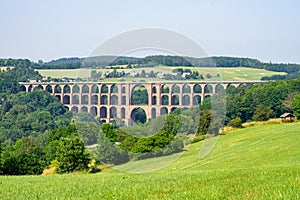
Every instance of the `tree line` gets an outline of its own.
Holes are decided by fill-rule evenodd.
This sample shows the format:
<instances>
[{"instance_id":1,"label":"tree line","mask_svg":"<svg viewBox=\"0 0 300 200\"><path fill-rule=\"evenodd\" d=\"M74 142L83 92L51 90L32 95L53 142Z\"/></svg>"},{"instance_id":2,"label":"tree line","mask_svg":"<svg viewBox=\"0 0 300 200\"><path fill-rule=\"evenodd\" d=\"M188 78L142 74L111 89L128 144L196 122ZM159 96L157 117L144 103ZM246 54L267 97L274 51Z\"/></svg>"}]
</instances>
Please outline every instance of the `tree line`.
<instances>
[{"instance_id":1,"label":"tree line","mask_svg":"<svg viewBox=\"0 0 300 200\"><path fill-rule=\"evenodd\" d=\"M299 97L300 89L300 79L293 80L284 80L271 82L261 85L242 85L237 88L231 87L226 90L227 94L226 114L227 118L227 122L235 118L240 118L243 122L250 121L262 121L267 120L272 117L278 117L286 112L295 113L299 117L300 117L297 94Z\"/></svg>"},{"instance_id":2,"label":"tree line","mask_svg":"<svg viewBox=\"0 0 300 200\"><path fill-rule=\"evenodd\" d=\"M0 59L0 66L23 67L31 67L34 69L66 69L89 68L104 68L107 66L122 65L133 66L137 68L146 67L153 67L159 65L171 66L206 67L247 67L251 68L264 69L277 72L284 72L288 74L284 75L275 75L268 77L263 77L262 80L273 80L294 79L300 77L300 65L291 63L274 63L270 62L268 63L262 62L256 59L249 58L227 57L222 56L218 57L212 57L198 58L178 56L172 56L154 55L141 58L127 57L107 56L103 56L84 58L63 58L46 62L39 61L38 63L33 62L27 59Z\"/></svg>"}]
</instances>

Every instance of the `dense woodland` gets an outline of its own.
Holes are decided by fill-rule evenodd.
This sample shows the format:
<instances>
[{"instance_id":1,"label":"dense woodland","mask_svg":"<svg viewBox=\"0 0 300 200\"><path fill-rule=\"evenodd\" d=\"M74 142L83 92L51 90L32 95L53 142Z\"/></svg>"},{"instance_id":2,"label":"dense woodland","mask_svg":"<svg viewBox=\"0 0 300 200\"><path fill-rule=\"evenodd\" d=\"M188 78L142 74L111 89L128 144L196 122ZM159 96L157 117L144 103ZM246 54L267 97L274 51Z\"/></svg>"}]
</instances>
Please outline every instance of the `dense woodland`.
<instances>
[{"instance_id":1,"label":"dense woodland","mask_svg":"<svg viewBox=\"0 0 300 200\"><path fill-rule=\"evenodd\" d=\"M132 127L122 127L117 118L113 124L100 124L98 118L86 113L77 114L67 111L59 101L47 92L37 89L30 93L19 92L18 81L26 81L30 78L38 80L42 78L34 69L43 65L42 61L37 64L25 59L0 59L0 65L10 67L0 72L0 93L1 97L0 112L0 135L1 139L0 152L0 174L20 175L25 174L41 174L44 168L55 166L57 174L83 170L96 173L98 164L118 164L134 160L171 154L182 151L185 145L190 142L189 135L197 133L194 141L204 139L205 133L217 134L223 122L230 125L237 126L242 122L251 121L264 121L274 117L278 117L285 112L295 113L300 119L300 79L289 79L271 82L261 85L242 85L236 88L232 86L226 90L226 111L224 119L218 119L212 123L210 122L215 114L210 99L205 99L198 109L183 110L177 109L172 113L144 123L146 119L140 119L140 124ZM267 64L261 68L269 67L276 71L296 72L299 65L286 65L286 68L279 64ZM143 90L135 94L136 104L143 104ZM231 64L228 60L228 65L224 62L219 61L228 67L238 66L240 61L233 59ZM251 66L258 67L259 60L248 60ZM159 60L163 57L157 56L149 59L156 62L168 62ZM186 62L178 58L176 65ZM131 58L130 62L135 62L135 58ZM69 59L69 61L78 61L78 59ZM95 148L86 148L96 144ZM65 63L63 59L57 63Z\"/></svg>"}]
</instances>

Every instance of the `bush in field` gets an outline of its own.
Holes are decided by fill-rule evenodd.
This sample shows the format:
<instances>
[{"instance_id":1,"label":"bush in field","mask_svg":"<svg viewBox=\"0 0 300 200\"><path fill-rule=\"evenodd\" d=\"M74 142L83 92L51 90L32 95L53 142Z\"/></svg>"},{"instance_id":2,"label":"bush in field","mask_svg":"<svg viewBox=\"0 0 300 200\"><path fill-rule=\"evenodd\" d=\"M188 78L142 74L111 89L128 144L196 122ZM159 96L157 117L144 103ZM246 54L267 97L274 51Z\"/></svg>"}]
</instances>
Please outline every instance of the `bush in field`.
<instances>
[{"instance_id":1,"label":"bush in field","mask_svg":"<svg viewBox=\"0 0 300 200\"><path fill-rule=\"evenodd\" d=\"M50 132L46 139L46 143L44 149L44 151L47 163L50 164L51 161L56 159L56 153L58 149L60 141L61 138L72 137L73 135L76 136L77 135L77 131L75 125L71 125L64 127L60 127L55 129Z\"/></svg>"},{"instance_id":2,"label":"bush in field","mask_svg":"<svg viewBox=\"0 0 300 200\"><path fill-rule=\"evenodd\" d=\"M254 121L266 121L273 117L274 117L275 113L274 112L270 107L266 107L262 105L258 105L254 113L253 118Z\"/></svg>"},{"instance_id":3,"label":"bush in field","mask_svg":"<svg viewBox=\"0 0 300 200\"><path fill-rule=\"evenodd\" d=\"M179 115L169 114L169 116L168 114L164 125L163 130L170 134L175 136L178 132L180 123L180 117Z\"/></svg>"},{"instance_id":4,"label":"bush in field","mask_svg":"<svg viewBox=\"0 0 300 200\"><path fill-rule=\"evenodd\" d=\"M92 145L97 143L98 132L99 132L97 125L93 122L76 122L75 124L78 134L82 140L85 146Z\"/></svg>"},{"instance_id":5,"label":"bush in field","mask_svg":"<svg viewBox=\"0 0 300 200\"><path fill-rule=\"evenodd\" d=\"M126 137L121 143L120 148L122 148L129 152L129 157L134 160L144 159L154 157L169 155L175 153L181 152L183 150L184 146L184 145L183 141L179 138L167 133L166 131L161 131L150 137L144 138L137 138L130 136Z\"/></svg>"},{"instance_id":6,"label":"bush in field","mask_svg":"<svg viewBox=\"0 0 300 200\"><path fill-rule=\"evenodd\" d=\"M170 143L174 137L173 135L169 134L165 131L161 131L156 134L150 137L146 138L139 138L138 140L132 148L131 151L135 153L140 153L155 152L159 150L169 144L171 144Z\"/></svg>"},{"instance_id":7,"label":"bush in field","mask_svg":"<svg viewBox=\"0 0 300 200\"><path fill-rule=\"evenodd\" d=\"M205 139L206 136L204 135L198 135L200 136L196 136L192 141L192 143L196 143Z\"/></svg>"},{"instance_id":8,"label":"bush in field","mask_svg":"<svg viewBox=\"0 0 300 200\"><path fill-rule=\"evenodd\" d=\"M57 160L58 166L57 164L56 172L61 173L66 173L76 171L84 170L88 169L88 165L91 159L89 154L85 147L83 142L79 136L77 132L76 126L72 124L72 125L57 128L51 131L46 140L46 143L44 149L45 156L48 164L53 160Z\"/></svg>"},{"instance_id":9,"label":"bush in field","mask_svg":"<svg viewBox=\"0 0 300 200\"><path fill-rule=\"evenodd\" d=\"M60 138L58 149L56 153L57 156L58 166L56 170L59 173L65 173L84 170L88 169L88 164L89 164L91 160L90 156L79 136L74 136L72 137Z\"/></svg>"},{"instance_id":10,"label":"bush in field","mask_svg":"<svg viewBox=\"0 0 300 200\"><path fill-rule=\"evenodd\" d=\"M207 134L207 133L209 129L210 124L212 116L212 115L211 111L207 110L203 110L205 111L201 111L198 125L198 129L196 135L196 136L203 135Z\"/></svg>"},{"instance_id":11,"label":"bush in field","mask_svg":"<svg viewBox=\"0 0 300 200\"><path fill-rule=\"evenodd\" d=\"M112 124L105 123L107 124L103 124L101 127L101 130L105 137L109 139L111 142L115 142L116 138L116 133L114 128Z\"/></svg>"},{"instance_id":12,"label":"bush in field","mask_svg":"<svg viewBox=\"0 0 300 200\"><path fill-rule=\"evenodd\" d=\"M6 175L30 175L41 174L45 166L44 156L43 153L41 143L40 141L30 136L29 137L25 137L17 141L14 146L9 146L5 147L2 153L1 157L2 169L2 173Z\"/></svg>"},{"instance_id":13,"label":"bush in field","mask_svg":"<svg viewBox=\"0 0 300 200\"><path fill-rule=\"evenodd\" d=\"M119 164L124 163L129 161L128 153L123 150L118 148L115 144L111 142L109 138L106 137L102 131L99 133L98 140L98 145L97 149L95 153L96 155L96 159L100 162L106 164Z\"/></svg>"},{"instance_id":14,"label":"bush in field","mask_svg":"<svg viewBox=\"0 0 300 200\"><path fill-rule=\"evenodd\" d=\"M234 128L242 128L243 127L242 124L242 120L238 117L233 119L229 122L229 124L228 125Z\"/></svg>"}]
</instances>

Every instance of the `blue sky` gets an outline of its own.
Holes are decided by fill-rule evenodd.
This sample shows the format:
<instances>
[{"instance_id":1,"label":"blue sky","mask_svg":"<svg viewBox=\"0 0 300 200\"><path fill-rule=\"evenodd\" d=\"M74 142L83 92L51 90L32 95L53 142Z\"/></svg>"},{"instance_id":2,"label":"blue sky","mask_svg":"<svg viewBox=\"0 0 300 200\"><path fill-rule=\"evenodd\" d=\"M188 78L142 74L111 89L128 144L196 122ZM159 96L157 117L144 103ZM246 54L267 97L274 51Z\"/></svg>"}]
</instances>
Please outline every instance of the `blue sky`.
<instances>
[{"instance_id":1,"label":"blue sky","mask_svg":"<svg viewBox=\"0 0 300 200\"><path fill-rule=\"evenodd\" d=\"M27 58L37 61L39 58L45 61L62 57L86 57L99 45L113 36L130 30L147 27L161 28L176 31L192 39L205 49L209 55L241 56L257 58L264 61L281 62L295 62L300 63L300 0L287 0L283 1L273 0L254 0L250 1L236 0L189 0L185 1L157 0L146 1L140 0L125 0L121 1L111 0L107 1L97 0L76 1L66 0L0 0L0 22L1 26L0 33L0 57Z\"/></svg>"}]
</instances>

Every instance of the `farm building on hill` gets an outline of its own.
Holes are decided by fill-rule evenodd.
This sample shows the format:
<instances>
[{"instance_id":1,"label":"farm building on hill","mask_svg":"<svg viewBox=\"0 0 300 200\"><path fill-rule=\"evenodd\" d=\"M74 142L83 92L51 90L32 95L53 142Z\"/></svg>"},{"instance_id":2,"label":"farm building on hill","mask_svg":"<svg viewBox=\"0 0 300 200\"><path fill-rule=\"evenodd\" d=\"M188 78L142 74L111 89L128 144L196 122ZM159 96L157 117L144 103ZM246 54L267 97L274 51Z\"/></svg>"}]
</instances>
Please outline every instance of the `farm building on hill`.
<instances>
[{"instance_id":1,"label":"farm building on hill","mask_svg":"<svg viewBox=\"0 0 300 200\"><path fill-rule=\"evenodd\" d=\"M296 120L295 115L291 113L285 113L280 116L282 122L285 123L295 122Z\"/></svg>"}]
</instances>

